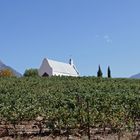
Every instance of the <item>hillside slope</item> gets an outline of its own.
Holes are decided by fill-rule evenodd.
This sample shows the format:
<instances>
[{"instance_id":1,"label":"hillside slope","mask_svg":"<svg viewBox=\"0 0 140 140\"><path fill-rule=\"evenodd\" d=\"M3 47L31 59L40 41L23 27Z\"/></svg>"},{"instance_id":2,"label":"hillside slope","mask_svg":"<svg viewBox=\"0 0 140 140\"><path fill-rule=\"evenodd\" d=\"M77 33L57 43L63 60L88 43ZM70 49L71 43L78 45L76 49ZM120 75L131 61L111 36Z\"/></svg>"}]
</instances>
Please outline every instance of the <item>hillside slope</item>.
<instances>
[{"instance_id":1,"label":"hillside slope","mask_svg":"<svg viewBox=\"0 0 140 140\"><path fill-rule=\"evenodd\" d=\"M129 78L136 79L140 79L140 73L133 75Z\"/></svg>"},{"instance_id":2,"label":"hillside slope","mask_svg":"<svg viewBox=\"0 0 140 140\"><path fill-rule=\"evenodd\" d=\"M1 60L0 63L0 70L7 69L9 69L13 72L14 76L19 77L23 76L22 75L14 69L12 67L5 65Z\"/></svg>"}]
</instances>

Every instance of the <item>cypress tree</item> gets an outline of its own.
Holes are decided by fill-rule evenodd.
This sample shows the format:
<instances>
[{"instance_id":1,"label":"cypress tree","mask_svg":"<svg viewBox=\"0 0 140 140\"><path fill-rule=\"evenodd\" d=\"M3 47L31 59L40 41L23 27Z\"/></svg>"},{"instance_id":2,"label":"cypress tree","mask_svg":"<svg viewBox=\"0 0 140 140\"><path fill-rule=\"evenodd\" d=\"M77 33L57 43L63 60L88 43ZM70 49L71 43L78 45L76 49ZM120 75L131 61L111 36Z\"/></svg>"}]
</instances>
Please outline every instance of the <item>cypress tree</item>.
<instances>
[{"instance_id":1,"label":"cypress tree","mask_svg":"<svg viewBox=\"0 0 140 140\"><path fill-rule=\"evenodd\" d=\"M111 71L109 66L108 65L107 74L108 78L111 78Z\"/></svg>"},{"instance_id":2,"label":"cypress tree","mask_svg":"<svg viewBox=\"0 0 140 140\"><path fill-rule=\"evenodd\" d=\"M102 77L103 74L101 68L99 64L98 72L97 73L97 77Z\"/></svg>"}]
</instances>

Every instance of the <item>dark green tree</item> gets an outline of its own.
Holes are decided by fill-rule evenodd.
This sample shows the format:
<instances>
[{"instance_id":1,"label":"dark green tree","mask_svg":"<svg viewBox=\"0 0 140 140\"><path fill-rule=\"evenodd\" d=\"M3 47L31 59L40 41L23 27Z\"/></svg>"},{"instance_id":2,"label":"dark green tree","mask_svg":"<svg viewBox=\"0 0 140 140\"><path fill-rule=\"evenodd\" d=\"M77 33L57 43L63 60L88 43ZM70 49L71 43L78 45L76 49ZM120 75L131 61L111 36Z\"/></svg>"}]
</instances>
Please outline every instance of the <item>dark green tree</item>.
<instances>
[{"instance_id":1,"label":"dark green tree","mask_svg":"<svg viewBox=\"0 0 140 140\"><path fill-rule=\"evenodd\" d=\"M97 74L97 77L102 77L103 75L100 65L99 66Z\"/></svg>"},{"instance_id":2,"label":"dark green tree","mask_svg":"<svg viewBox=\"0 0 140 140\"><path fill-rule=\"evenodd\" d=\"M38 69L34 69L30 68L32 69L26 69L24 73L24 76L27 77L34 77L39 76L38 71Z\"/></svg>"},{"instance_id":3,"label":"dark green tree","mask_svg":"<svg viewBox=\"0 0 140 140\"><path fill-rule=\"evenodd\" d=\"M107 77L110 78L111 78L111 71L109 66L108 65L107 73Z\"/></svg>"}]
</instances>

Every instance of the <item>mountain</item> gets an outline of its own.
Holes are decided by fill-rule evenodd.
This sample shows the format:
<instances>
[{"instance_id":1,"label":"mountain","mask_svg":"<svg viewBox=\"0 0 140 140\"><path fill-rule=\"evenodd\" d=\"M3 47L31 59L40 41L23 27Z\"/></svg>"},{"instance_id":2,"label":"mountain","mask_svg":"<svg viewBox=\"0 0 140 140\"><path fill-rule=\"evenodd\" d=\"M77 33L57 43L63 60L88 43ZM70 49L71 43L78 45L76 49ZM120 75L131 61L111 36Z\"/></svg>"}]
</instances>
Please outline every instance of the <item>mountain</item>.
<instances>
[{"instance_id":1,"label":"mountain","mask_svg":"<svg viewBox=\"0 0 140 140\"><path fill-rule=\"evenodd\" d=\"M136 74L130 77L130 78L135 79L140 79L140 73L139 73L137 74Z\"/></svg>"},{"instance_id":2,"label":"mountain","mask_svg":"<svg viewBox=\"0 0 140 140\"><path fill-rule=\"evenodd\" d=\"M23 76L22 75L11 67L6 65L1 61L0 62L0 70L7 69L11 70L13 72L14 76L19 77Z\"/></svg>"}]
</instances>

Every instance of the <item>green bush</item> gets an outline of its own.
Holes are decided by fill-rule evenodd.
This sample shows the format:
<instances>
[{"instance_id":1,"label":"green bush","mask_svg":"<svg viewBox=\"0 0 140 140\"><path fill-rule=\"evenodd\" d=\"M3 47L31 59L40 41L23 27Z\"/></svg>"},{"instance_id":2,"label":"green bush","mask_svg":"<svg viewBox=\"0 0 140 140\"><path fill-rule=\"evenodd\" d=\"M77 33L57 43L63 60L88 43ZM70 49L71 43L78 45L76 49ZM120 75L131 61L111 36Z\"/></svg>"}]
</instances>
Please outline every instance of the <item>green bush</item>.
<instances>
[{"instance_id":1,"label":"green bush","mask_svg":"<svg viewBox=\"0 0 140 140\"><path fill-rule=\"evenodd\" d=\"M38 69L27 69L26 71L25 69L24 76L27 77L34 77L39 76L38 71Z\"/></svg>"}]
</instances>

